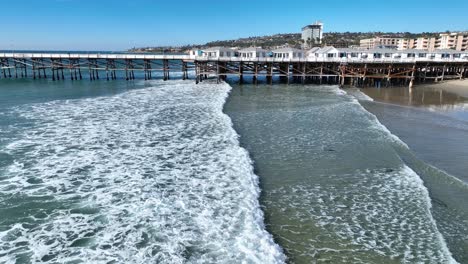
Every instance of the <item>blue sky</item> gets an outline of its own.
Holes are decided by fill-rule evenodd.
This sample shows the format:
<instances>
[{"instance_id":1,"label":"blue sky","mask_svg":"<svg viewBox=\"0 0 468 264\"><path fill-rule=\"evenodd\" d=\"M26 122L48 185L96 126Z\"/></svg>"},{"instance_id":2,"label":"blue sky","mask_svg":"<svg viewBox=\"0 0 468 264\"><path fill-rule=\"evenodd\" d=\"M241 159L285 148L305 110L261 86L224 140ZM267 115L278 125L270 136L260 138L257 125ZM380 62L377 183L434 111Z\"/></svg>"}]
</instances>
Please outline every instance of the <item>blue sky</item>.
<instances>
[{"instance_id":1,"label":"blue sky","mask_svg":"<svg viewBox=\"0 0 468 264\"><path fill-rule=\"evenodd\" d=\"M299 32L302 26L321 19L325 24L324 32L339 31L407 31L412 32L458 30L468 30L468 0L437 1L433 0L356 0L350 1L278 0L197 0L179 0L15 0L1 4L0 49L55 50L124 50L134 46L177 45L193 43L197 44L209 41L270 34Z\"/></svg>"}]
</instances>

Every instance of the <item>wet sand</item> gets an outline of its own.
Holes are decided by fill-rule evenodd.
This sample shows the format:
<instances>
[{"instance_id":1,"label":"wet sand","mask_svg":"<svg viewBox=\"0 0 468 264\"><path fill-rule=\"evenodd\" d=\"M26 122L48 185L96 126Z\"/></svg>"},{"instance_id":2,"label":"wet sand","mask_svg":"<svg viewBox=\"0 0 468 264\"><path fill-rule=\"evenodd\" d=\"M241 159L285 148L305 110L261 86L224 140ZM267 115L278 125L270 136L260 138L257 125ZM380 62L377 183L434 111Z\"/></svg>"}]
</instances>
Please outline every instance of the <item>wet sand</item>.
<instances>
[{"instance_id":1,"label":"wet sand","mask_svg":"<svg viewBox=\"0 0 468 264\"><path fill-rule=\"evenodd\" d=\"M430 192L433 206L432 213L452 252L460 263L468 263L468 245L465 235L460 237L459 234L468 234L468 204L467 200L468 166L468 89L467 81L449 81L441 83L414 87L411 91L406 87L378 88L368 88L359 90L369 97L357 96L367 110L377 116L380 122L409 146L416 156L437 170L441 170L440 175L427 177L425 170L417 170ZM461 184L443 180L453 176L465 183ZM411 161L404 157L403 160L411 164ZM450 177L442 177L446 173ZM352 89L346 91L352 92Z\"/></svg>"},{"instance_id":2,"label":"wet sand","mask_svg":"<svg viewBox=\"0 0 468 264\"><path fill-rule=\"evenodd\" d=\"M453 93L463 97L468 98L468 80L464 79L466 80L453 80L427 85L422 85L419 87L424 88L432 88L441 89L447 92Z\"/></svg>"},{"instance_id":3,"label":"wet sand","mask_svg":"<svg viewBox=\"0 0 468 264\"><path fill-rule=\"evenodd\" d=\"M464 92L468 92L468 87L465 87L466 81L452 81L442 83L415 87L410 91L407 87L375 88L359 89L374 101L361 102L366 109L376 115L380 121L405 142L417 155L430 164L437 167L468 183L468 133L468 97L460 96ZM458 91L454 93L448 91Z\"/></svg>"},{"instance_id":4,"label":"wet sand","mask_svg":"<svg viewBox=\"0 0 468 264\"><path fill-rule=\"evenodd\" d=\"M460 81L453 81L436 84L432 84L416 86L412 89L405 87L375 88L364 88L360 90L375 101L401 105L420 107L439 107L446 109L468 103L468 85L467 81Z\"/></svg>"}]
</instances>

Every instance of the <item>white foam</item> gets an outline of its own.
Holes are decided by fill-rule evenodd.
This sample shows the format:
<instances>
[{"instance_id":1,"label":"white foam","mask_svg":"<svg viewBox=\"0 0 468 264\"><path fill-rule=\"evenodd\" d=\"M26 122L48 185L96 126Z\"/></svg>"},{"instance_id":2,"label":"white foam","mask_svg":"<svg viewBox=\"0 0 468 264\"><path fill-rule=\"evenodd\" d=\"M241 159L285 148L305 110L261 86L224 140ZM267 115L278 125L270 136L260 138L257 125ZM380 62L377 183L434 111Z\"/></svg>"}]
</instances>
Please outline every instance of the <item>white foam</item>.
<instances>
[{"instance_id":1,"label":"white foam","mask_svg":"<svg viewBox=\"0 0 468 264\"><path fill-rule=\"evenodd\" d=\"M314 154L326 164L333 166L333 162L344 162L331 169L329 174L317 175L315 170L311 170L310 178L304 177L290 185L279 186L265 194L266 206L272 208L284 208L284 212L276 213L283 223L297 223L279 228L285 249L307 259L326 261L333 263L455 263L431 213L431 200L422 180L415 172L398 160L398 156L392 151L390 147L408 146L381 124L376 116L366 111L356 99L349 95L336 93L341 98L319 97L310 108L300 109L300 113L314 121L314 128L296 144L307 142L311 149L294 146L307 153L302 153L301 158L314 159L309 156L321 144L333 146L336 151L325 153L318 151ZM290 151L287 145L278 155L292 155L287 157L290 161L298 150ZM376 151L390 151L382 154L382 162L378 161L378 157L370 157ZM282 138L274 133L276 141L289 143L286 136ZM317 171L328 171L321 166ZM384 164L388 164L389 168L380 168ZM355 151L356 158L352 157L351 151ZM304 127L311 126L307 122ZM347 154L339 155L347 150ZM361 168L353 171L353 167ZM370 152L366 153L368 145ZM312 159L311 164L317 164ZM339 173L334 176L333 171ZM350 171L345 174L343 170Z\"/></svg>"},{"instance_id":2,"label":"white foam","mask_svg":"<svg viewBox=\"0 0 468 264\"><path fill-rule=\"evenodd\" d=\"M361 90L353 88L349 88L351 89L347 89L348 94L355 97L357 99L363 101L374 101L374 99L370 97L361 91Z\"/></svg>"},{"instance_id":3,"label":"white foam","mask_svg":"<svg viewBox=\"0 0 468 264\"><path fill-rule=\"evenodd\" d=\"M334 262L340 260L350 263L367 263L372 259L376 261L397 261L401 263L457 263L452 257L442 236L438 230L430 211L431 206L428 192L419 176L406 165L395 171L379 170L354 171L347 175L315 175L314 179L327 178L326 182L307 182L288 187L281 187L273 191L269 195L281 198L276 205L294 208L295 215L287 216L296 219L303 219L304 226L311 225L307 221L313 219L319 230L307 241L302 246L308 248L311 252L302 252L315 256L320 256L320 260L329 259ZM333 244L332 248L322 246Z\"/></svg>"},{"instance_id":4,"label":"white foam","mask_svg":"<svg viewBox=\"0 0 468 264\"><path fill-rule=\"evenodd\" d=\"M43 198L61 206L44 210L45 216L31 215L32 224L24 225L19 223L0 233L0 262L12 262L20 254L29 254L32 262L50 261L60 263L79 260L96 263L118 262L123 263L243 262L250 263L280 263L286 261L283 252L266 231L258 201L259 192L258 181L247 152L241 148L229 117L222 113L223 104L231 88L226 84L203 83L195 86L192 81L152 81L153 87L107 97L51 102L16 108L16 112L34 124L1 150L15 157L15 162L8 167L5 179L1 181L0 191L6 195ZM27 246L18 246L19 241L27 241Z\"/></svg>"},{"instance_id":5,"label":"white foam","mask_svg":"<svg viewBox=\"0 0 468 264\"><path fill-rule=\"evenodd\" d=\"M426 202L427 215L428 219L432 225L434 230L435 237L439 244L444 260L448 263L457 263L453 258L442 235L438 229L434 219L430 210L432 206L430 198L429 193L422 180L410 167L404 166L401 172L402 175L409 175L414 183L421 189L421 198ZM353 94L353 98L352 101L360 107L362 111L369 115L370 118L375 125L374 128L382 131L390 138L395 142L403 146L409 150L409 146L398 137L389 131L387 127L382 124L375 115L369 112L360 104L358 100L365 100L367 99L362 99L362 95L366 95L359 90L359 95ZM410 255L414 258L414 253ZM372 97L370 101L373 101ZM462 182L459 179L458 182Z\"/></svg>"}]
</instances>

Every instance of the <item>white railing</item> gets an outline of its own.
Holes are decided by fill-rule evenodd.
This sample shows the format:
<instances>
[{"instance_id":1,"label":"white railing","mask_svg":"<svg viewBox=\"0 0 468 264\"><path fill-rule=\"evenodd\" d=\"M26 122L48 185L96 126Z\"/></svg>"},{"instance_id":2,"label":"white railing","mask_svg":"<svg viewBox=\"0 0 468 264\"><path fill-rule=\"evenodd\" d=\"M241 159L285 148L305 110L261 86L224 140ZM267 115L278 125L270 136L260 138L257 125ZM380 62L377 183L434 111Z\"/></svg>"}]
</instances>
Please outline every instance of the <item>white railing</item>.
<instances>
[{"instance_id":1,"label":"white railing","mask_svg":"<svg viewBox=\"0 0 468 264\"><path fill-rule=\"evenodd\" d=\"M42 58L65 59L149 59L158 60L162 59L175 60L186 60L190 59L190 55L158 55L136 54L102 54L98 53L80 54L72 53L68 54L62 53L0 53L0 58L14 58L19 59Z\"/></svg>"},{"instance_id":2,"label":"white railing","mask_svg":"<svg viewBox=\"0 0 468 264\"><path fill-rule=\"evenodd\" d=\"M318 58L314 57L300 58L251 58L229 57L215 57L193 56L190 58L199 61L211 61L234 62L325 62L348 63L405 63L428 62L468 62L468 57L456 58L338 58L334 57L330 58Z\"/></svg>"}]
</instances>

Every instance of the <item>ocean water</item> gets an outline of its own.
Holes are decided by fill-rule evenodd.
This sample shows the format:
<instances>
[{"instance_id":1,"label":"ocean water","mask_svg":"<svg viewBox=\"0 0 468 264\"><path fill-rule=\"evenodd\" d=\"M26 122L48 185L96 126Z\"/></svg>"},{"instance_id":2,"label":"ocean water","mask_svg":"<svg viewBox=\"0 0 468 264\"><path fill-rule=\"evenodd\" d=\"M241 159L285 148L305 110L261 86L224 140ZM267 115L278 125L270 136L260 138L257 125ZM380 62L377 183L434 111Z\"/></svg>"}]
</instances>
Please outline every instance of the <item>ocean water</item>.
<instances>
[{"instance_id":1,"label":"ocean water","mask_svg":"<svg viewBox=\"0 0 468 264\"><path fill-rule=\"evenodd\" d=\"M458 259L466 259L466 216L455 209L442 206L445 211L460 217L452 220L457 226L437 223L434 215L442 212L434 207L430 191L421 177L415 170L426 173L425 179L441 179L437 172L431 171L432 167L414 157L408 146L381 124L375 116L364 109L355 97L333 86L235 86L225 107L226 113L232 118L235 128L241 136L241 145L247 149L255 162L255 171L260 177L262 193L261 200L266 217L267 229L284 249L291 263L455 263L454 250ZM466 193L461 182L451 182L460 186L461 194ZM451 245L450 249L444 234L450 235Z\"/></svg>"},{"instance_id":2,"label":"ocean water","mask_svg":"<svg viewBox=\"0 0 468 264\"><path fill-rule=\"evenodd\" d=\"M463 182L414 155L410 147L387 129L369 110L368 98L364 94L351 95L333 86L240 86L207 82L195 85L193 81L104 81L54 82L42 80L0 80L0 216L0 263L444 263L467 262L467 216L465 212L467 189Z\"/></svg>"},{"instance_id":3,"label":"ocean water","mask_svg":"<svg viewBox=\"0 0 468 264\"><path fill-rule=\"evenodd\" d=\"M149 82L142 83L110 82L67 82L63 83L23 81L4 81L0 86L2 97L0 117L0 263L240 263L283 263L286 256L265 230L258 199L259 193L258 178L254 173L248 153L240 145L230 119L221 111L231 86L224 84L207 84L195 85L193 81Z\"/></svg>"},{"instance_id":4,"label":"ocean water","mask_svg":"<svg viewBox=\"0 0 468 264\"><path fill-rule=\"evenodd\" d=\"M402 148L398 151L404 161L412 167L422 179L429 190L433 207L432 212L438 226L455 258L461 263L468 263L468 140L468 109L466 105L468 99L440 90L435 85L430 87L415 87L411 94L406 87L395 87L388 89L365 89L361 91L376 99L372 101L366 100L359 101L366 109L376 115L381 122L410 147L411 153Z\"/></svg>"},{"instance_id":5,"label":"ocean water","mask_svg":"<svg viewBox=\"0 0 468 264\"><path fill-rule=\"evenodd\" d=\"M433 85L429 87L415 87L410 94L408 87L393 87L389 89L362 89L362 92L376 99L370 101L366 98L362 98L361 103L367 110L373 113L396 135L409 145L411 149L427 162L468 183L468 99L442 90Z\"/></svg>"}]
</instances>

